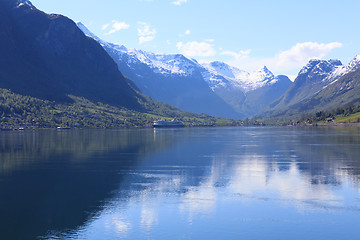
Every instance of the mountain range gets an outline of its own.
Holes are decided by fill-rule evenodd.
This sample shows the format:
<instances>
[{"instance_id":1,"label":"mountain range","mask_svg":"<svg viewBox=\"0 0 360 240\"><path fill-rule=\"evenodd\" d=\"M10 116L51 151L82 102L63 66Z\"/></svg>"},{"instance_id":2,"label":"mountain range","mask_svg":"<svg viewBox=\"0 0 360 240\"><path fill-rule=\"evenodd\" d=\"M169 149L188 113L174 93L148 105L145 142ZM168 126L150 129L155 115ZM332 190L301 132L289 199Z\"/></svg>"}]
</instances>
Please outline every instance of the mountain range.
<instances>
[{"instance_id":1,"label":"mountain range","mask_svg":"<svg viewBox=\"0 0 360 240\"><path fill-rule=\"evenodd\" d=\"M118 65L120 71L133 80L143 93L155 99L166 102L187 111L197 112L199 113L203 112L218 116L247 118L259 112L283 94L292 83L286 76L274 76L265 66L254 73L250 73L246 72L222 62L215 62L202 64L194 59L190 59L180 54L160 54L134 49L129 49L122 45L115 44L104 41L94 34L85 26L80 21L76 24L86 35L98 41L115 61Z\"/></svg>"},{"instance_id":2,"label":"mountain range","mask_svg":"<svg viewBox=\"0 0 360 240\"><path fill-rule=\"evenodd\" d=\"M87 35L98 41L115 61L120 71L134 81L141 91L143 93L157 100L165 102L180 108L182 110L199 113L205 113L217 116L222 116L236 118L242 117L212 91L203 79L200 69L203 67L194 60L187 58L179 54L157 54L140 50L132 49L128 49L124 46L106 42L97 37L85 27L82 23L78 22L78 27Z\"/></svg>"}]
</instances>

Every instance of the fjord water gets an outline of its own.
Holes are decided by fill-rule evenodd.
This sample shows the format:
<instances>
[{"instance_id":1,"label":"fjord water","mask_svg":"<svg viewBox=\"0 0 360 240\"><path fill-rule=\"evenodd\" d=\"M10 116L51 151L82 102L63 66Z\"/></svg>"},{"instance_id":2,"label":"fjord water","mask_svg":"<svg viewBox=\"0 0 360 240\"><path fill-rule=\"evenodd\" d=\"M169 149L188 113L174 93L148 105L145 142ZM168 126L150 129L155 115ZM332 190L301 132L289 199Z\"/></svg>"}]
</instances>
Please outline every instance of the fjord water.
<instances>
[{"instance_id":1,"label":"fjord water","mask_svg":"<svg viewBox=\"0 0 360 240\"><path fill-rule=\"evenodd\" d=\"M68 130L62 131L50 130L15 132L0 132L0 239L358 239L360 215L360 130L356 128L299 128L277 127L238 127L232 128L157 129L123 130Z\"/></svg>"}]
</instances>

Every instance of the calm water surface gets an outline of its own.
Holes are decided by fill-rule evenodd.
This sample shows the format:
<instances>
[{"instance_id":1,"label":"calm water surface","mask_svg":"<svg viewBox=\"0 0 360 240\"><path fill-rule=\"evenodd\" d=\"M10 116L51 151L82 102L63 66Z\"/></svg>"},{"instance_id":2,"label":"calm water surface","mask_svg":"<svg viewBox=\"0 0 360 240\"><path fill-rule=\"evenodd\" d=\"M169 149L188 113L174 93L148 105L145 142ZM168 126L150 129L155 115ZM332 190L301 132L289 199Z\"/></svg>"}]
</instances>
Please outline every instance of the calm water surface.
<instances>
[{"instance_id":1,"label":"calm water surface","mask_svg":"<svg viewBox=\"0 0 360 240\"><path fill-rule=\"evenodd\" d=\"M359 239L360 215L360 130L356 128L298 128L276 127L240 127L234 128L112 130L93 130L0 132L0 239L304 239Z\"/></svg>"}]
</instances>

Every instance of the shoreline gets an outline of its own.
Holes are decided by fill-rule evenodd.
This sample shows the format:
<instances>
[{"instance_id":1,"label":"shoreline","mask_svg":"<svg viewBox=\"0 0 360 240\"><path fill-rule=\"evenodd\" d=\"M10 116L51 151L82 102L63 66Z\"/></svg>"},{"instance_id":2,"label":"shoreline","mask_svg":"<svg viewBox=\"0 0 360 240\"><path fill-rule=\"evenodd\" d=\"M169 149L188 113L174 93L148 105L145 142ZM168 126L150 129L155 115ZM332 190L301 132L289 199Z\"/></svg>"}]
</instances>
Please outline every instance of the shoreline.
<instances>
[{"instance_id":1,"label":"shoreline","mask_svg":"<svg viewBox=\"0 0 360 240\"><path fill-rule=\"evenodd\" d=\"M336 126L343 127L347 126L352 127L360 127L360 123L339 123L334 122L330 123L316 123L316 126L333 126L338 127Z\"/></svg>"}]
</instances>

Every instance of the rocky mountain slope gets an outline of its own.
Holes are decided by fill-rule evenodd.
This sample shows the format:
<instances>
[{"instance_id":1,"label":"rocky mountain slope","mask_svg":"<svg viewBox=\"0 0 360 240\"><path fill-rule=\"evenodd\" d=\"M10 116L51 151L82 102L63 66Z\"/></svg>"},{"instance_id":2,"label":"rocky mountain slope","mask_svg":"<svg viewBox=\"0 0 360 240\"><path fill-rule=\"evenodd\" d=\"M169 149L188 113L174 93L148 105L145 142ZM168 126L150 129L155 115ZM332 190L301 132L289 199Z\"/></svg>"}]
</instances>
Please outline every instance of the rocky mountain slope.
<instances>
[{"instance_id":1,"label":"rocky mountain slope","mask_svg":"<svg viewBox=\"0 0 360 240\"><path fill-rule=\"evenodd\" d=\"M88 99L95 102L100 102L139 110L143 108L138 100L146 101L144 97L137 92L134 84L120 73L116 64L96 41L84 35L74 22L66 17L54 14L49 15L35 8L29 1L0 0L0 50L1 54L0 63L0 88L10 89L14 92L43 99L64 102L72 102L71 95Z\"/></svg>"}]
</instances>

